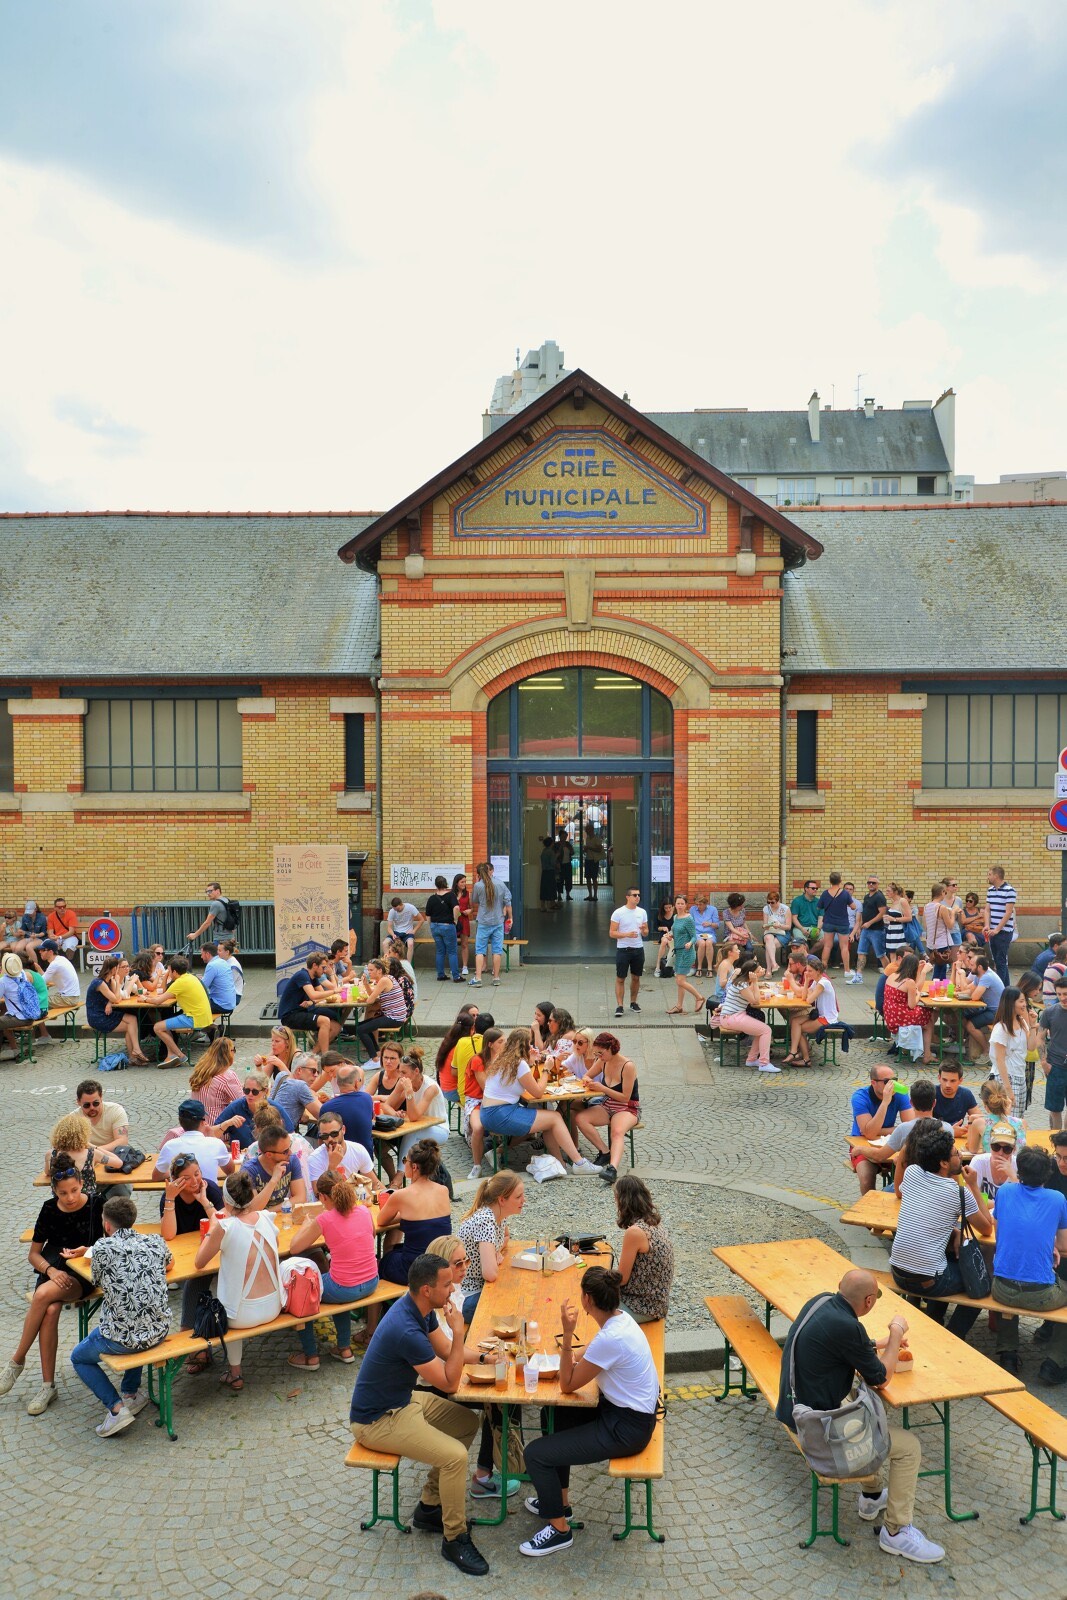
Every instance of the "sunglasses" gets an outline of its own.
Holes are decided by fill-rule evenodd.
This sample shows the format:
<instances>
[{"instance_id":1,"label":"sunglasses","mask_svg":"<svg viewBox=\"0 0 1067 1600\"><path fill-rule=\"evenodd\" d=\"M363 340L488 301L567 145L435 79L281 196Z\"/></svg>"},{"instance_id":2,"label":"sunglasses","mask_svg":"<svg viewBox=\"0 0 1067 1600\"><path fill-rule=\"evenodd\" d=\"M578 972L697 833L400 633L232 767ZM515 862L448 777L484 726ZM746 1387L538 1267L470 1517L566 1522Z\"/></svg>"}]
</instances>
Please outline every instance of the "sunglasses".
<instances>
[{"instance_id":1,"label":"sunglasses","mask_svg":"<svg viewBox=\"0 0 1067 1600\"><path fill-rule=\"evenodd\" d=\"M244 1092L246 1097L261 1097L265 1092L263 1089L256 1087L248 1087Z\"/></svg>"},{"instance_id":2,"label":"sunglasses","mask_svg":"<svg viewBox=\"0 0 1067 1600\"><path fill-rule=\"evenodd\" d=\"M80 1102L83 1109L96 1109L102 1107L102 1100L98 1099L89 1100L85 1099Z\"/></svg>"},{"instance_id":3,"label":"sunglasses","mask_svg":"<svg viewBox=\"0 0 1067 1600\"><path fill-rule=\"evenodd\" d=\"M1010 1155L1014 1153L1014 1145L999 1143L991 1143L990 1147L991 1151L997 1153L1005 1155Z\"/></svg>"}]
</instances>

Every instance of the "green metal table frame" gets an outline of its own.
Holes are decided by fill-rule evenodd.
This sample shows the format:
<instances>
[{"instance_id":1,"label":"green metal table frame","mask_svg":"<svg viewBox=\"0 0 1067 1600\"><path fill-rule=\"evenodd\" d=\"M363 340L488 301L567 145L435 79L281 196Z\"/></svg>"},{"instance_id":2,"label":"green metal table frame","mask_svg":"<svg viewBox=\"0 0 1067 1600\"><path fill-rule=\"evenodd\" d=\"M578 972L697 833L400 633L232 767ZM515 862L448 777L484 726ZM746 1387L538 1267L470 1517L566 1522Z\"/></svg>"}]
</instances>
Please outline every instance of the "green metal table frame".
<instances>
[{"instance_id":1,"label":"green metal table frame","mask_svg":"<svg viewBox=\"0 0 1067 1600\"><path fill-rule=\"evenodd\" d=\"M903 1428L915 1431L925 1428L942 1428L942 1466L926 1468L919 1472L919 1478L944 1478L945 1513L954 1522L978 1520L979 1513L975 1511L963 1513L955 1511L952 1506L951 1445L951 1403L947 1400L941 1403L929 1402L938 1420L914 1424L910 1421L910 1407L902 1407L901 1416Z\"/></svg>"},{"instance_id":2,"label":"green metal table frame","mask_svg":"<svg viewBox=\"0 0 1067 1600\"><path fill-rule=\"evenodd\" d=\"M410 1534L412 1528L401 1520L399 1505L399 1463L392 1469L372 1468L372 1500L371 1515L369 1519L361 1521L360 1526L362 1530L366 1531L372 1528L379 1522L389 1522L396 1526L401 1533ZM384 1471L391 1480L392 1500L391 1512L381 1511L379 1507L379 1478Z\"/></svg>"},{"instance_id":3,"label":"green metal table frame","mask_svg":"<svg viewBox=\"0 0 1067 1600\"><path fill-rule=\"evenodd\" d=\"M1028 1514L1018 1518L1022 1526L1028 1525L1039 1514L1048 1513L1056 1520L1065 1520L1066 1514L1057 1509L1057 1472L1058 1458L1055 1452L1040 1444L1029 1434L1024 1434L1032 1452L1030 1508ZM1050 1468L1049 1500L1046 1505L1038 1505L1040 1479L1040 1470L1043 1463Z\"/></svg>"}]
</instances>

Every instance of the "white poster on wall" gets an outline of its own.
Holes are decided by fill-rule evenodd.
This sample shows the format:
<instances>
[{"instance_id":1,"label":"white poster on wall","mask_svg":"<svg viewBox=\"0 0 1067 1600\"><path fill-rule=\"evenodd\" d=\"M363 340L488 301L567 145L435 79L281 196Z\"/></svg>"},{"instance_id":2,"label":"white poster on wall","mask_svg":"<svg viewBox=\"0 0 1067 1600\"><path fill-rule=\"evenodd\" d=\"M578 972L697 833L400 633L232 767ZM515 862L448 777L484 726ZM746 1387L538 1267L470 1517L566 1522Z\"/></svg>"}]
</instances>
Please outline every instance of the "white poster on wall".
<instances>
[{"instance_id":1,"label":"white poster on wall","mask_svg":"<svg viewBox=\"0 0 1067 1600\"><path fill-rule=\"evenodd\" d=\"M669 884L671 880L671 856L664 854L653 854L651 858L651 881L656 884Z\"/></svg>"},{"instance_id":2,"label":"white poster on wall","mask_svg":"<svg viewBox=\"0 0 1067 1600\"><path fill-rule=\"evenodd\" d=\"M454 875L466 872L465 864L405 863L393 862L390 869L390 887L396 891L431 893L434 889L436 876L441 875L446 878L450 888Z\"/></svg>"},{"instance_id":3,"label":"white poster on wall","mask_svg":"<svg viewBox=\"0 0 1067 1600\"><path fill-rule=\"evenodd\" d=\"M288 978L302 967L310 955L327 953L333 940L348 936L348 849L343 845L274 846L274 899L277 979Z\"/></svg>"},{"instance_id":4,"label":"white poster on wall","mask_svg":"<svg viewBox=\"0 0 1067 1600\"><path fill-rule=\"evenodd\" d=\"M490 861L495 879L510 884L510 857L506 855L490 855Z\"/></svg>"}]
</instances>

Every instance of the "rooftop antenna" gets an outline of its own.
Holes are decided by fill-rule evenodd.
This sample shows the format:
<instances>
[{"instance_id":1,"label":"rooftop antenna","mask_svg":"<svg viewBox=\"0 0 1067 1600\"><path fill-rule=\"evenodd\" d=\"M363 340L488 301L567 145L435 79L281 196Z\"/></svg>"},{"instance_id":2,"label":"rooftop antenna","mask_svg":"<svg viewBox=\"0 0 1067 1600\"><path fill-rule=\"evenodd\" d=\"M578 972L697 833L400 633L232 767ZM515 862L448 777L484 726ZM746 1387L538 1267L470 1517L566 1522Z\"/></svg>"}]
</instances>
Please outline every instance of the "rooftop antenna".
<instances>
[{"instance_id":1,"label":"rooftop antenna","mask_svg":"<svg viewBox=\"0 0 1067 1600\"><path fill-rule=\"evenodd\" d=\"M856 409L859 410L861 403L861 384L862 380L866 375L866 373L858 373L856 379Z\"/></svg>"},{"instance_id":2,"label":"rooftop antenna","mask_svg":"<svg viewBox=\"0 0 1067 1600\"><path fill-rule=\"evenodd\" d=\"M516 370L519 369L521 356L520 355L520 348L516 346L515 361L515 366ZM857 397L859 390L857 382ZM858 398L857 400L857 406L858 404Z\"/></svg>"}]
</instances>

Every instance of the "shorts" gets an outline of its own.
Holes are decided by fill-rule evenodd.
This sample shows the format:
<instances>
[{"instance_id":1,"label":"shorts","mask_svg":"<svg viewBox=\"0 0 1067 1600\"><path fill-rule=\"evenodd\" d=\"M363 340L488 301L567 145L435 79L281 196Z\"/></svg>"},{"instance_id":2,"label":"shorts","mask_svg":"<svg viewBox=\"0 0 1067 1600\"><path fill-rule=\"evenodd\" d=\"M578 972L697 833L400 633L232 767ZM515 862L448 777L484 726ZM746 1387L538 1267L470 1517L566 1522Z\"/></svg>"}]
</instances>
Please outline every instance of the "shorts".
<instances>
[{"instance_id":1,"label":"shorts","mask_svg":"<svg viewBox=\"0 0 1067 1600\"><path fill-rule=\"evenodd\" d=\"M645 951L643 946L639 948L629 947L617 948L616 955L616 978L625 979L628 974L639 978L643 973L645 961Z\"/></svg>"},{"instance_id":2,"label":"shorts","mask_svg":"<svg viewBox=\"0 0 1067 1600\"><path fill-rule=\"evenodd\" d=\"M475 951L477 955L485 955L488 951L498 956L503 954L504 929L502 923L485 928L480 921L476 924L475 945Z\"/></svg>"},{"instance_id":3,"label":"shorts","mask_svg":"<svg viewBox=\"0 0 1067 1600\"><path fill-rule=\"evenodd\" d=\"M308 1031L310 1023L323 1018L336 1022L342 1022L342 1015L337 1011L329 1007L314 1007L302 1008L297 1013L290 1013L279 1019L282 1025L295 1032L302 1031Z\"/></svg>"},{"instance_id":4,"label":"shorts","mask_svg":"<svg viewBox=\"0 0 1067 1600\"><path fill-rule=\"evenodd\" d=\"M526 1137L532 1129L536 1114L534 1107L520 1103L483 1106L481 1112L482 1127L485 1132L503 1137Z\"/></svg>"},{"instance_id":5,"label":"shorts","mask_svg":"<svg viewBox=\"0 0 1067 1600\"><path fill-rule=\"evenodd\" d=\"M195 1029L195 1024L189 1016L180 1013L166 1019L164 1023L166 1030L170 1031L191 1030Z\"/></svg>"},{"instance_id":6,"label":"shorts","mask_svg":"<svg viewBox=\"0 0 1067 1600\"><path fill-rule=\"evenodd\" d=\"M818 937L818 931L816 927L806 928L801 927L792 929L791 942L799 944L807 944Z\"/></svg>"},{"instance_id":7,"label":"shorts","mask_svg":"<svg viewBox=\"0 0 1067 1600\"><path fill-rule=\"evenodd\" d=\"M1062 1113L1067 1105L1067 1067L1051 1067L1046 1083L1044 1103L1044 1107L1048 1112Z\"/></svg>"},{"instance_id":8,"label":"shorts","mask_svg":"<svg viewBox=\"0 0 1067 1600\"><path fill-rule=\"evenodd\" d=\"M787 947L791 941L791 936L788 931L770 930L766 931L771 933L783 949Z\"/></svg>"},{"instance_id":9,"label":"shorts","mask_svg":"<svg viewBox=\"0 0 1067 1600\"><path fill-rule=\"evenodd\" d=\"M872 954L879 960L884 959L886 951L886 933L882 930L871 928L861 929L859 936L858 953L863 955Z\"/></svg>"},{"instance_id":10,"label":"shorts","mask_svg":"<svg viewBox=\"0 0 1067 1600\"><path fill-rule=\"evenodd\" d=\"M991 1026L995 1020L996 1012L994 1008L987 1006L978 1011L971 1011L966 1014L966 1019L979 1029Z\"/></svg>"},{"instance_id":11,"label":"shorts","mask_svg":"<svg viewBox=\"0 0 1067 1600\"><path fill-rule=\"evenodd\" d=\"M587 857L584 864L584 872L585 880L589 883L595 883L598 881L600 872L600 861L591 859Z\"/></svg>"}]
</instances>

